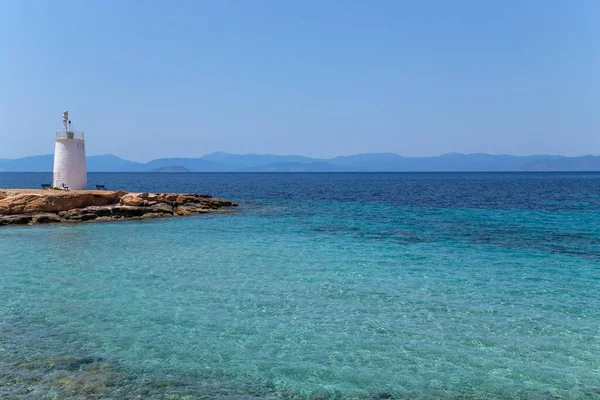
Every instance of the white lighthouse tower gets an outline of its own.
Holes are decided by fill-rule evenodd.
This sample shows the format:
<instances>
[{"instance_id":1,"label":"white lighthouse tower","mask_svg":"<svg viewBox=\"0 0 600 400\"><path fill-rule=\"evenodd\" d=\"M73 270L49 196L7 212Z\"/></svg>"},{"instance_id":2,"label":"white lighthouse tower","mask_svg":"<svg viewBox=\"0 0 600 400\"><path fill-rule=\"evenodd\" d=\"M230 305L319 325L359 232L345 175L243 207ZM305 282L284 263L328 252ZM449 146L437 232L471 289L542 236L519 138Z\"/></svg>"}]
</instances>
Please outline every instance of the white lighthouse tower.
<instances>
[{"instance_id":1,"label":"white lighthouse tower","mask_svg":"<svg viewBox=\"0 0 600 400\"><path fill-rule=\"evenodd\" d=\"M63 120L64 130L56 133L54 161L53 187L63 189L80 190L87 189L87 176L85 150L84 136L83 132L76 132L72 130L71 122L69 119L68 111L64 111L62 119Z\"/></svg>"}]
</instances>

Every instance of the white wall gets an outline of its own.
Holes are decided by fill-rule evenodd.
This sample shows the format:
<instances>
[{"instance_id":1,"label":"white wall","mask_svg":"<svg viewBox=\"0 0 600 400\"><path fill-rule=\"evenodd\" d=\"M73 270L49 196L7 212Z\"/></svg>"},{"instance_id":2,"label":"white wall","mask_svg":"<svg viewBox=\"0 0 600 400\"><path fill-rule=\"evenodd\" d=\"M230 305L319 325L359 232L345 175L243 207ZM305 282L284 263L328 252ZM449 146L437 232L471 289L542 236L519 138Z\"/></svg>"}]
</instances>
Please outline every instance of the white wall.
<instances>
[{"instance_id":1,"label":"white wall","mask_svg":"<svg viewBox=\"0 0 600 400\"><path fill-rule=\"evenodd\" d=\"M53 187L62 188L63 183L72 190L76 190L87 189L87 175L85 153L85 147L84 140L78 139L56 139L55 145L54 166Z\"/></svg>"}]
</instances>

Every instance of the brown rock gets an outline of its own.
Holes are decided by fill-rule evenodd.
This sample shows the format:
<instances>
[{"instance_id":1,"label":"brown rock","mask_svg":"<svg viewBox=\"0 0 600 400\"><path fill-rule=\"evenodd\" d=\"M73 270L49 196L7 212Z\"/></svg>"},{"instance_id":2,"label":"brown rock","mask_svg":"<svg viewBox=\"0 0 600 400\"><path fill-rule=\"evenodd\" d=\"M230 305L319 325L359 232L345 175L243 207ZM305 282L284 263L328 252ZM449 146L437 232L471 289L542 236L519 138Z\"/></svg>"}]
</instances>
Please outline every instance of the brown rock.
<instances>
[{"instance_id":1,"label":"brown rock","mask_svg":"<svg viewBox=\"0 0 600 400\"><path fill-rule=\"evenodd\" d=\"M120 191L61 191L55 190L9 189L0 191L0 225L20 225L33 223L70 222L135 218L152 218L171 215L186 215L210 212L226 211L219 208L237 206L234 202L213 198L207 195L188 194L160 193L151 194L147 193L128 193Z\"/></svg>"},{"instance_id":2,"label":"brown rock","mask_svg":"<svg viewBox=\"0 0 600 400\"><path fill-rule=\"evenodd\" d=\"M159 198L159 194L144 194L147 196L143 197L143 198L149 202L157 202Z\"/></svg>"},{"instance_id":3,"label":"brown rock","mask_svg":"<svg viewBox=\"0 0 600 400\"><path fill-rule=\"evenodd\" d=\"M189 197L185 195L178 195L175 201L178 204L187 204L185 203L189 202Z\"/></svg>"},{"instance_id":4,"label":"brown rock","mask_svg":"<svg viewBox=\"0 0 600 400\"><path fill-rule=\"evenodd\" d=\"M174 214L177 215L181 216L192 215L193 213L184 207L180 207L182 206L174 208Z\"/></svg>"},{"instance_id":5,"label":"brown rock","mask_svg":"<svg viewBox=\"0 0 600 400\"><path fill-rule=\"evenodd\" d=\"M141 206L146 204L147 202L142 198L138 195L134 194L129 194L122 197L121 196L120 203L121 205L132 206Z\"/></svg>"},{"instance_id":6,"label":"brown rock","mask_svg":"<svg viewBox=\"0 0 600 400\"><path fill-rule=\"evenodd\" d=\"M166 201L167 202L173 202L177 200L177 194L164 194L159 197L159 201L162 200ZM160 199L160 197L163 197L163 199Z\"/></svg>"},{"instance_id":7,"label":"brown rock","mask_svg":"<svg viewBox=\"0 0 600 400\"><path fill-rule=\"evenodd\" d=\"M49 191L33 191L13 192L7 191L7 196L0 200L0 215L28 214L39 213L52 213L90 206L97 206L118 203L120 198L125 192L113 191Z\"/></svg>"}]
</instances>

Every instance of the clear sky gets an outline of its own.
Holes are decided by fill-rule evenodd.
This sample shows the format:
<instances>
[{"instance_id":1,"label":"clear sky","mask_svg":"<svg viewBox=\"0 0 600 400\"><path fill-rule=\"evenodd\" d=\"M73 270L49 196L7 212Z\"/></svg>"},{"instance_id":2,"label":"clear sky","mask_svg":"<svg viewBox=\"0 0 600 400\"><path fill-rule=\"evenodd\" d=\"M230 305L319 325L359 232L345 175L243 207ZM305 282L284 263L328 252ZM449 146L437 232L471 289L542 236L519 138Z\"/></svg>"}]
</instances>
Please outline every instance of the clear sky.
<instances>
[{"instance_id":1,"label":"clear sky","mask_svg":"<svg viewBox=\"0 0 600 400\"><path fill-rule=\"evenodd\" d=\"M383 0L217 0L163 1L83 0L61 1L0 0L0 159L52 153L54 132L61 128L61 112L68 108L76 130L85 130L88 154L112 154L139 161L171 156L194 157L211 152L294 154L322 157L368 152L394 152L408 156L438 155L445 152L580 155L600 152L600 0L481 1Z\"/></svg>"}]
</instances>

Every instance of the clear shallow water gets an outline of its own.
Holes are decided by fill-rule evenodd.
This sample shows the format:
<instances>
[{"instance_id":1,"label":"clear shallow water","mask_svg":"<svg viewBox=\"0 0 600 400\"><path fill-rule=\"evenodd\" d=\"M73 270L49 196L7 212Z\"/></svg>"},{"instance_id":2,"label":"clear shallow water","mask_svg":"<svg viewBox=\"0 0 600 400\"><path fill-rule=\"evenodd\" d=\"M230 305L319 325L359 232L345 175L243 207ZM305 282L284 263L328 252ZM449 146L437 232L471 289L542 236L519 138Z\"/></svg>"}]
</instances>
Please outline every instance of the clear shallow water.
<instances>
[{"instance_id":1,"label":"clear shallow water","mask_svg":"<svg viewBox=\"0 0 600 400\"><path fill-rule=\"evenodd\" d=\"M131 190L204 192L242 202L235 214L144 221L4 228L0 232L0 397L61 398L84 396L102 398L250 398L338 398L393 397L397 398L600 399L600 174L90 174L90 183ZM34 187L49 179L49 174L0 174L0 187Z\"/></svg>"}]
</instances>

